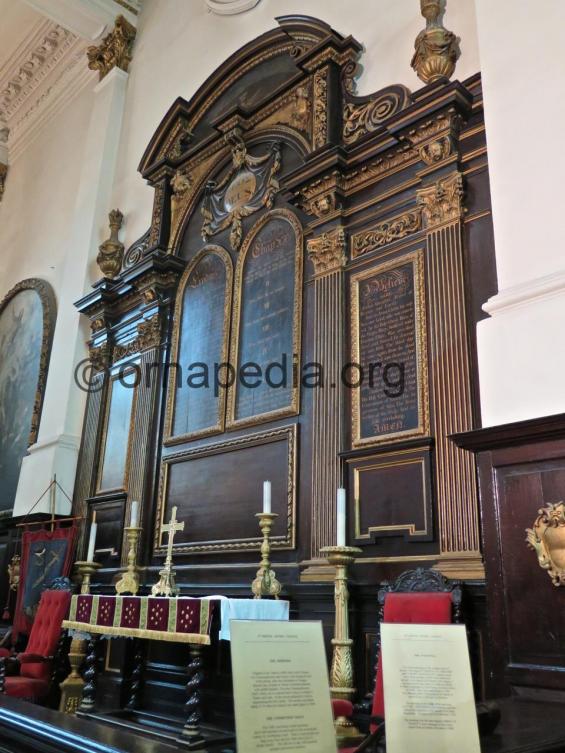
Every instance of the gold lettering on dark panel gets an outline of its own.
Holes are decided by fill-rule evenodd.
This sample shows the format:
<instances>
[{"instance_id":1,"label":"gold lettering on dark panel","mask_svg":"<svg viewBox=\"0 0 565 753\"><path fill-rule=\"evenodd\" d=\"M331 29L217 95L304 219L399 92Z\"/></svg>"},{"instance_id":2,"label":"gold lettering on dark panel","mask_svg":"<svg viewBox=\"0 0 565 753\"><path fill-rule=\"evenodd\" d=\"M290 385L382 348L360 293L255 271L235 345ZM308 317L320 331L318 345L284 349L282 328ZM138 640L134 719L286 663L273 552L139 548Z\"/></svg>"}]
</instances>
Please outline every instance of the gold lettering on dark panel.
<instances>
[{"instance_id":1,"label":"gold lettering on dark panel","mask_svg":"<svg viewBox=\"0 0 565 753\"><path fill-rule=\"evenodd\" d=\"M262 217L248 235L238 261L233 323L234 333L230 361L237 370L236 382L229 396L228 421L233 425L252 424L297 412L299 388L296 377L298 355L300 351L300 328L302 265L302 238L300 225L292 214L285 210L275 210Z\"/></svg>"},{"instance_id":2,"label":"gold lettering on dark panel","mask_svg":"<svg viewBox=\"0 0 565 753\"><path fill-rule=\"evenodd\" d=\"M358 376L363 376L362 383L352 390L352 405L353 445L359 446L428 433L428 401L425 302L422 253L414 253L354 275L351 281L352 303L352 361L359 365L358 374L352 374L352 383L356 384Z\"/></svg>"},{"instance_id":3,"label":"gold lettering on dark panel","mask_svg":"<svg viewBox=\"0 0 565 753\"><path fill-rule=\"evenodd\" d=\"M166 443L171 444L195 437L224 431L225 389L215 389L214 374L214 365L226 362L230 311L230 300L232 284L232 264L228 253L220 246L209 246L202 250L194 259L185 272L180 284L175 311L176 326L173 335L172 362L170 369L167 421L168 436Z\"/></svg>"}]
</instances>

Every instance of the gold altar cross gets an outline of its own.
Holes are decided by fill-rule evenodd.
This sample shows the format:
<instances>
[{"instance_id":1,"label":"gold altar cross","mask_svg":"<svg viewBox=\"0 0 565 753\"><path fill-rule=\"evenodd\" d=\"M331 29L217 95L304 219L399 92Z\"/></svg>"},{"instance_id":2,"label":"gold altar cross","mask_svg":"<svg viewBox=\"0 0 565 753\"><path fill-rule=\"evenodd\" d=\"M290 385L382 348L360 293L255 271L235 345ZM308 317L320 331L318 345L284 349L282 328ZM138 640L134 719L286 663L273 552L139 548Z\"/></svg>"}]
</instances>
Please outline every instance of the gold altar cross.
<instances>
[{"instance_id":1,"label":"gold altar cross","mask_svg":"<svg viewBox=\"0 0 565 753\"><path fill-rule=\"evenodd\" d=\"M160 577L159 582L152 587L152 595L174 596L178 593L172 568L172 553L175 533L178 531L183 531L186 523L177 521L176 515L177 509L177 505L172 508L171 518L168 524L162 525L161 531L168 534L167 552L164 567L159 573Z\"/></svg>"},{"instance_id":2,"label":"gold altar cross","mask_svg":"<svg viewBox=\"0 0 565 753\"><path fill-rule=\"evenodd\" d=\"M178 522L176 518L177 506L173 506L171 517L169 523L162 526L162 532L168 533L167 553L166 564L171 564L172 560L172 552L175 533L178 531L183 531L185 526L185 522Z\"/></svg>"}]
</instances>

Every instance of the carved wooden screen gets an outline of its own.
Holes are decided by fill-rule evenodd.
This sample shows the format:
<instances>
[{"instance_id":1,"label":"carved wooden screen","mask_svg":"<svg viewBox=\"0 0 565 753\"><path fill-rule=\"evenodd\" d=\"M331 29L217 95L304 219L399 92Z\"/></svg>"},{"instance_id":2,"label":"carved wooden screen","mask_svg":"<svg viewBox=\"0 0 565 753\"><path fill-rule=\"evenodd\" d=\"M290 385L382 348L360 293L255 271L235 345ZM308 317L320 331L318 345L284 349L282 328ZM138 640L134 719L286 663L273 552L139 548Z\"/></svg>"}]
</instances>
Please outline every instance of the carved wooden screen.
<instances>
[{"instance_id":1,"label":"carved wooden screen","mask_svg":"<svg viewBox=\"0 0 565 753\"><path fill-rule=\"evenodd\" d=\"M360 579L372 585L418 563L437 567L448 576L478 579L483 577L474 460L450 442L449 434L471 428L478 414L474 331L484 303L496 290L480 76L427 87L413 94L397 84L365 97L355 96L355 72L362 45L317 20L292 16L230 57L187 103L179 97L172 105L147 148L138 169L155 191L149 230L127 252L120 279L100 285L79 304L92 320L91 349L101 372L134 357L156 377L139 383L129 477L121 501L96 489L97 442L109 398L103 393L89 396L75 507L108 505L127 522L131 499L140 498L147 545L142 554L150 576L158 571L164 554L162 527L175 504L186 528L174 539L178 579L187 591L212 583L247 589L257 567L261 539L255 515L261 508L262 480L273 482L273 557L293 598L302 599L298 582L333 578L322 551L336 542L335 488L347 486L348 543L363 550L355 562ZM266 390L265 368L285 355L291 383ZM214 394L214 363L227 359L234 372L234 383ZM209 388L186 388L188 376L204 378L189 363L202 362L208 366ZM244 387L236 372L246 366L248 383L257 379L253 363L261 369L262 387ZM376 624L369 588L363 624ZM355 363L366 369L365 382L355 387ZM310 378L313 363L322 366L323 383ZM372 387L368 384L370 363L377 361ZM274 367L270 374L276 383L284 369ZM328 614L334 614L328 585Z\"/></svg>"}]
</instances>

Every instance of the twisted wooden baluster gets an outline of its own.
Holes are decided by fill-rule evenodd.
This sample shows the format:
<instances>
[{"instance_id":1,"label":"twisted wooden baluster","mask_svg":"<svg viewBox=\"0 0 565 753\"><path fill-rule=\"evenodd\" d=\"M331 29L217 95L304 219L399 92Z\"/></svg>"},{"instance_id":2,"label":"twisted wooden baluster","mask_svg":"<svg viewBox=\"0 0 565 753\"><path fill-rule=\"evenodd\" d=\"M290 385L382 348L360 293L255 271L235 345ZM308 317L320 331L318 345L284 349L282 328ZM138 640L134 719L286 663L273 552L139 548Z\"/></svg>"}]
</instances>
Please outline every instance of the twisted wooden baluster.
<instances>
[{"instance_id":1,"label":"twisted wooden baluster","mask_svg":"<svg viewBox=\"0 0 565 753\"><path fill-rule=\"evenodd\" d=\"M204 741L200 730L200 723L202 718L201 707L201 689L204 679L202 652L202 647L199 645L190 645L190 654L191 658L187 668L189 679L186 685L187 700L185 704L185 708L187 713L187 719L182 732L183 736L192 747Z\"/></svg>"},{"instance_id":2,"label":"twisted wooden baluster","mask_svg":"<svg viewBox=\"0 0 565 753\"><path fill-rule=\"evenodd\" d=\"M140 708L141 704L143 679L143 673L145 650L145 643L140 639L134 639L135 643L134 650L134 656L133 669L130 678L130 696L126 706L127 709L132 711Z\"/></svg>"},{"instance_id":3,"label":"twisted wooden baluster","mask_svg":"<svg viewBox=\"0 0 565 753\"><path fill-rule=\"evenodd\" d=\"M86 668L83 674L83 678L85 682L82 693L82 697L79 709L81 711L91 711L94 709L96 697L97 675L97 639L92 636L88 642L87 650L87 654L85 662Z\"/></svg>"}]
</instances>

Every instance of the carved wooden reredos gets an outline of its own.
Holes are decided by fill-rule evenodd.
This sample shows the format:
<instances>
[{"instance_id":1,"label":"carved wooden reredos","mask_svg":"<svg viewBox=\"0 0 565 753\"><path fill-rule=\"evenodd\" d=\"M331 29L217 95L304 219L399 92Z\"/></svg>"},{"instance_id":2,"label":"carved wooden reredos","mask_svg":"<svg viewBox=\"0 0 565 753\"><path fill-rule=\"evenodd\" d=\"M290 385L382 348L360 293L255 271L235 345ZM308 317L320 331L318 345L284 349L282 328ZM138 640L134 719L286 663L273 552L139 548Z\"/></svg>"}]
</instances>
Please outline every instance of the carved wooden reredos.
<instances>
[{"instance_id":1,"label":"carved wooden reredos","mask_svg":"<svg viewBox=\"0 0 565 753\"><path fill-rule=\"evenodd\" d=\"M163 550L160 526L175 504L186 528L174 542L180 583L247 582L257 562L259 532L254 515L261 507L261 482L268 477L273 483L273 555L287 584L323 576L321 548L335 542L334 490L344 482L348 488L349 543L363 548L364 577L381 578L385 569L415 561L436 565L446 574L474 578L482 576L473 458L450 442L447 435L476 425L474 326L495 284L480 78L430 85L413 94L396 84L364 98L354 95L360 44L313 18L289 16L278 19L278 26L232 55L187 102L179 97L170 108L145 151L138 170L155 191L149 231L126 251L120 276L102 280L77 306L92 322L90 349L96 389L89 395L75 495L77 514L90 506L98 510L100 555L109 578L125 557L122 537L132 499L141 499L145 566L157 569ZM279 390L247 392L237 384L218 393L186 389L188 362L229 362L237 367L249 360L274 357L284 347L298 375L307 363L323 364L326 388L308 389L298 381ZM339 376L344 362L363 362L388 336L387 353L403 363L407 386L393 409L378 406L365 391L345 388ZM271 321L263 311L276 304L280 316ZM386 290L402 290L391 299Z\"/></svg>"}]
</instances>

